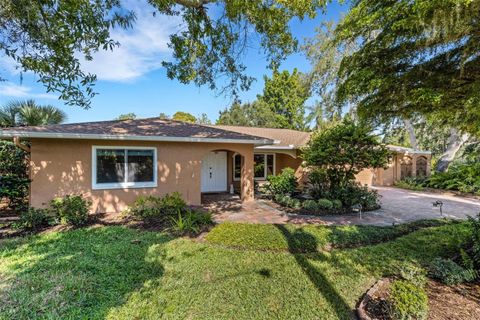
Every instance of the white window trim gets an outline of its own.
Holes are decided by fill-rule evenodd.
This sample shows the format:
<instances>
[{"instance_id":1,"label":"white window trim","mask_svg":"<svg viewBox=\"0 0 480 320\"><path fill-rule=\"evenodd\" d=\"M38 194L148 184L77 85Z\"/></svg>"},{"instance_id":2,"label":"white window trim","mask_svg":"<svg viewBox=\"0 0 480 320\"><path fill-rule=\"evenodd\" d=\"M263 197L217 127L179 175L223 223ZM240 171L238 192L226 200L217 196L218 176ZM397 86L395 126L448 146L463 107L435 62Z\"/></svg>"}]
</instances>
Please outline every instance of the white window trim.
<instances>
[{"instance_id":1,"label":"white window trim","mask_svg":"<svg viewBox=\"0 0 480 320\"><path fill-rule=\"evenodd\" d=\"M124 146L92 146L92 189L95 190L119 189L142 188L150 188L157 187L157 148L155 147ZM127 150L153 150L154 164L153 168L154 172L153 177L154 180L151 182L128 182L126 181L118 183L97 183L97 149ZM126 160L125 165L125 181L128 177L127 166L128 164ZM125 154L127 155L127 151Z\"/></svg>"},{"instance_id":2,"label":"white window trim","mask_svg":"<svg viewBox=\"0 0 480 320\"><path fill-rule=\"evenodd\" d=\"M259 153L255 152L254 155L263 155L264 157L265 164L264 171L264 177L254 177L255 182L256 181L265 181L267 177L267 158L266 160L267 155L273 155L273 175L275 175L276 171L276 153ZM240 178L235 177L235 156L239 155L240 154L236 153L232 156L232 167L233 181L239 181L242 179Z\"/></svg>"}]
</instances>

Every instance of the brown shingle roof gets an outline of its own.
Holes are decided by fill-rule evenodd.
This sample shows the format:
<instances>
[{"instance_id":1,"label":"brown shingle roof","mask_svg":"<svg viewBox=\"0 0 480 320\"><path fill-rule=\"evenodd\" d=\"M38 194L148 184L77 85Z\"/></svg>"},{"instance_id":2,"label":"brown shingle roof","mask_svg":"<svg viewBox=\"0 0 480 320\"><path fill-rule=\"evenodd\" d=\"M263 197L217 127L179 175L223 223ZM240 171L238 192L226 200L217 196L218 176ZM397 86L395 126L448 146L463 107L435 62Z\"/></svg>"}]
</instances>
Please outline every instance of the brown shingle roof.
<instances>
[{"instance_id":1,"label":"brown shingle roof","mask_svg":"<svg viewBox=\"0 0 480 320\"><path fill-rule=\"evenodd\" d=\"M306 145L310 138L311 134L310 132L306 132L288 129L263 128L255 127L234 126L222 125L216 125L211 127L227 130L234 131L239 133L253 135L270 139L274 140L279 143L274 146L286 147L291 146L294 148L298 148Z\"/></svg>"},{"instance_id":2,"label":"brown shingle roof","mask_svg":"<svg viewBox=\"0 0 480 320\"><path fill-rule=\"evenodd\" d=\"M207 141L224 140L235 142L265 144L271 144L273 141L257 136L245 133L230 131L220 128L171 120L166 120L158 118L147 118L149 119L121 120L79 123L66 124L42 126L22 127L6 128L0 130L0 137L10 137L14 136L31 137L62 138L87 138L97 136L112 139L117 139L148 140L196 141Z\"/></svg>"}]
</instances>

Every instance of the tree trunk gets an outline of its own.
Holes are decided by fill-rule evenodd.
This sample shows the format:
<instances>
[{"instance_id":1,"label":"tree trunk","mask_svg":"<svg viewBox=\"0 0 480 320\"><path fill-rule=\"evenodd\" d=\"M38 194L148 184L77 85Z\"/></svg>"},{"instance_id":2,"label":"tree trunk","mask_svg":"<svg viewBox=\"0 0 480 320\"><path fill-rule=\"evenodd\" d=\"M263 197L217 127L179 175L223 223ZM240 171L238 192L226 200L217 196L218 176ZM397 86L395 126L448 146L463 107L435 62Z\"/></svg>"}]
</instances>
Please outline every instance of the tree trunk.
<instances>
[{"instance_id":1,"label":"tree trunk","mask_svg":"<svg viewBox=\"0 0 480 320\"><path fill-rule=\"evenodd\" d=\"M454 160L457 153L460 149L468 140L470 136L466 133L460 134L457 129L453 128L450 131L450 135L447 141L447 148L438 161L436 167L436 171L441 172L445 172L448 168L451 162Z\"/></svg>"},{"instance_id":2,"label":"tree trunk","mask_svg":"<svg viewBox=\"0 0 480 320\"><path fill-rule=\"evenodd\" d=\"M413 149L417 151L418 147L416 136L414 130L414 128L410 120L405 118L406 119L403 119L404 124L409 136L410 144Z\"/></svg>"}]
</instances>

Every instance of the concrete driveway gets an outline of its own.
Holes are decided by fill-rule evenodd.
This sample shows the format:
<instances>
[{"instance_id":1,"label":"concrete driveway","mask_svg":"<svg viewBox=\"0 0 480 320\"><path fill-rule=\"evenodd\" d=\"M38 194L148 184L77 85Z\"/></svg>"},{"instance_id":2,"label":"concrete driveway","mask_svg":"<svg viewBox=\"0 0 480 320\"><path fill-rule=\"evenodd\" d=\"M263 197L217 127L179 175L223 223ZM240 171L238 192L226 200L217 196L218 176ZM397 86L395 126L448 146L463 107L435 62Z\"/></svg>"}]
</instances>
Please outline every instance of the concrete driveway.
<instances>
[{"instance_id":1,"label":"concrete driveway","mask_svg":"<svg viewBox=\"0 0 480 320\"><path fill-rule=\"evenodd\" d=\"M480 199L460 197L450 193L435 193L412 191L389 187L375 187L381 196L382 209L363 213L361 218L359 214L323 216L313 216L289 214L277 207L273 207L269 201L259 200L249 203L243 203L238 199L228 198L224 201L215 198L206 209L215 212L214 218L218 222L230 221L234 222L274 224L292 223L297 224L355 225L367 225L388 226L394 224L399 224L415 220L439 218L443 217L455 219L464 219L468 216L474 216L480 212ZM431 205L438 200L443 202L443 215L440 215L440 209Z\"/></svg>"},{"instance_id":2,"label":"concrete driveway","mask_svg":"<svg viewBox=\"0 0 480 320\"><path fill-rule=\"evenodd\" d=\"M375 225L384 226L403 223L416 220L427 219L431 219L444 217L454 219L465 219L469 216L476 216L480 211L480 200L476 199L457 196L451 193L434 193L418 191L412 191L398 188L388 187L375 187L381 196L381 202L382 208L378 210L364 213L361 218L357 215L333 216L326 216L321 219L328 224L344 224ZM444 215L440 215L440 211L439 207L434 207L432 203L438 201L443 202L442 210Z\"/></svg>"},{"instance_id":3,"label":"concrete driveway","mask_svg":"<svg viewBox=\"0 0 480 320\"><path fill-rule=\"evenodd\" d=\"M448 192L442 193L434 193L414 191L388 187L376 187L377 190L381 196L382 208L379 212L384 215L392 218L392 221L408 221L426 218L436 218L441 217L439 207L434 207L432 203L438 200L443 202L442 210L444 217L455 219L464 219L468 216L476 216L480 211L480 199L462 197Z\"/></svg>"}]
</instances>

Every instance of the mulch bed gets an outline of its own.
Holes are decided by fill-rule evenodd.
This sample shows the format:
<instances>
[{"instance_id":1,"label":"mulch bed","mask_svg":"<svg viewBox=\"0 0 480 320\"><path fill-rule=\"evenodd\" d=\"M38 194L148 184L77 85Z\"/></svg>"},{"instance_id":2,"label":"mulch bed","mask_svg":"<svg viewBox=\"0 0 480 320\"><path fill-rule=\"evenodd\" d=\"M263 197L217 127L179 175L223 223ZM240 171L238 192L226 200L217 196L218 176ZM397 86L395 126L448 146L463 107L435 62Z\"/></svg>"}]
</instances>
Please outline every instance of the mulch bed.
<instances>
[{"instance_id":1,"label":"mulch bed","mask_svg":"<svg viewBox=\"0 0 480 320\"><path fill-rule=\"evenodd\" d=\"M120 225L135 229L149 231L174 233L170 229L171 225L167 219L153 219L145 221L136 219L117 213L102 213L100 214L90 214L87 224L80 227L97 226L111 226ZM31 235L39 233L57 231L63 231L73 229L76 227L63 225L45 226L35 229L29 230L15 229L11 227L11 224L18 219L18 215L0 216L0 239ZM203 233L209 230L212 226L206 226L198 233ZM185 234L186 236L193 237L197 237L197 234Z\"/></svg>"},{"instance_id":2,"label":"mulch bed","mask_svg":"<svg viewBox=\"0 0 480 320\"><path fill-rule=\"evenodd\" d=\"M432 280L428 280L425 288L429 299L429 308L428 319L433 320L475 320L480 319L480 284L465 284L454 286L448 286ZM390 284L393 281L387 277L378 281L367 291L358 305L357 312L359 319L364 320L390 320L388 313L388 305L386 301Z\"/></svg>"},{"instance_id":3,"label":"mulch bed","mask_svg":"<svg viewBox=\"0 0 480 320\"><path fill-rule=\"evenodd\" d=\"M469 320L480 319L480 284L464 284L452 287L433 281L429 281L427 284L426 289L429 299L429 312L428 319L435 320Z\"/></svg>"}]
</instances>

